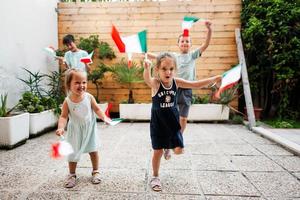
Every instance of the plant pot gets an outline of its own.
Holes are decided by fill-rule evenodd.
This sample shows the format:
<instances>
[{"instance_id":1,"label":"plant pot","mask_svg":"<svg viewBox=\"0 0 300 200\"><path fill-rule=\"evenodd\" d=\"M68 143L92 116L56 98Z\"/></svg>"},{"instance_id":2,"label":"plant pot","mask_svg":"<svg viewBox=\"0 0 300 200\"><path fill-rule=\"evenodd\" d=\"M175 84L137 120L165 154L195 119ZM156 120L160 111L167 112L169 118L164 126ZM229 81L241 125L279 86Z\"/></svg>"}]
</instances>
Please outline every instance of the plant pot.
<instances>
[{"instance_id":1,"label":"plant pot","mask_svg":"<svg viewBox=\"0 0 300 200\"><path fill-rule=\"evenodd\" d=\"M25 143L26 141L29 137L29 113L21 113L23 114L18 114L13 116L5 117L0 117L0 130L1 128L0 137L0 147L6 149L10 149Z\"/></svg>"},{"instance_id":2,"label":"plant pot","mask_svg":"<svg viewBox=\"0 0 300 200\"><path fill-rule=\"evenodd\" d=\"M52 110L48 110L38 113L30 113L29 120L29 132L30 138L35 137L49 131L53 129L57 126L58 118L54 113L54 111Z\"/></svg>"},{"instance_id":3,"label":"plant pot","mask_svg":"<svg viewBox=\"0 0 300 200\"><path fill-rule=\"evenodd\" d=\"M120 119L121 118L129 120L150 120L151 116L151 108L152 104L150 103L142 103L138 104L119 104Z\"/></svg>"},{"instance_id":4,"label":"plant pot","mask_svg":"<svg viewBox=\"0 0 300 200\"><path fill-rule=\"evenodd\" d=\"M225 105L219 104L192 104L189 111L188 120L191 121L221 121L228 120L229 118L229 107Z\"/></svg>"},{"instance_id":5,"label":"plant pot","mask_svg":"<svg viewBox=\"0 0 300 200\"><path fill-rule=\"evenodd\" d=\"M257 120L260 120L261 118L261 114L263 110L262 108L255 107L253 108L254 110L255 119ZM248 120L247 112L247 108L245 107L244 106L245 120Z\"/></svg>"}]
</instances>

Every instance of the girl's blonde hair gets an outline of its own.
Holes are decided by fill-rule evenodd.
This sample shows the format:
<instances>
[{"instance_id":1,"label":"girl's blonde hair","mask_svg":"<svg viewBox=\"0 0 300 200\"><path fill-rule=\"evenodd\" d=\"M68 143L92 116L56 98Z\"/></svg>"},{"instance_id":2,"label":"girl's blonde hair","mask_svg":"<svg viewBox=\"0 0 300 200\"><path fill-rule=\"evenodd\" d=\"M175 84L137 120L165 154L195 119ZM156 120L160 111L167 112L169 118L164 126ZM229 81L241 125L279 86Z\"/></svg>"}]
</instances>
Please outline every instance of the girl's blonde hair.
<instances>
[{"instance_id":1,"label":"girl's blonde hair","mask_svg":"<svg viewBox=\"0 0 300 200\"><path fill-rule=\"evenodd\" d=\"M173 56L174 55L168 52L163 52L159 54L156 59L156 64L157 68L159 68L163 59L168 58L172 59L174 63L175 67L175 69L177 69L177 65L176 58Z\"/></svg>"},{"instance_id":2,"label":"girl's blonde hair","mask_svg":"<svg viewBox=\"0 0 300 200\"><path fill-rule=\"evenodd\" d=\"M70 68L72 69L68 69L65 73L65 84L66 92L68 93L70 90L70 85L74 75L74 73L78 72L86 74L84 75L87 76L87 73L85 71L78 69Z\"/></svg>"}]
</instances>

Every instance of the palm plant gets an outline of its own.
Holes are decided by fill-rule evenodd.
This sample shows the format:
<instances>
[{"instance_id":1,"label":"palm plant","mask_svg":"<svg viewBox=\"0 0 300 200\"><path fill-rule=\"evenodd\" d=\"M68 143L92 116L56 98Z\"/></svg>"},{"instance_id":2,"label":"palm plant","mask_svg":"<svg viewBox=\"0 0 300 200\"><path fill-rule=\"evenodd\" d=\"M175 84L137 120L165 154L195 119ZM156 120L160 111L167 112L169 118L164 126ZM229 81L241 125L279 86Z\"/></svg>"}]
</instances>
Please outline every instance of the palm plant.
<instances>
[{"instance_id":1,"label":"palm plant","mask_svg":"<svg viewBox=\"0 0 300 200\"><path fill-rule=\"evenodd\" d=\"M137 64L133 62L131 67L128 67L128 64L123 59L118 63L114 64L110 69L110 70L113 74L113 78L119 83L128 85L129 92L128 97L128 103L134 103L133 93L132 88L132 83L141 82L143 81L143 76L142 78L143 72L143 68L138 66Z\"/></svg>"}]
</instances>

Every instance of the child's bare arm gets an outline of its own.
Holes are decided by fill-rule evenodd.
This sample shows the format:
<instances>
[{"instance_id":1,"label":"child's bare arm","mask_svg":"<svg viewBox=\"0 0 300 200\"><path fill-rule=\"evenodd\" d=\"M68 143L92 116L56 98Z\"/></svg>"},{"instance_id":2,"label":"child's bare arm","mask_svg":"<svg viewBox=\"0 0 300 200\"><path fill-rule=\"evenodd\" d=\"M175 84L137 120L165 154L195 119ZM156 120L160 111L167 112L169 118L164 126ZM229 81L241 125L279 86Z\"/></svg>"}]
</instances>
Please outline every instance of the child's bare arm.
<instances>
[{"instance_id":1,"label":"child's bare arm","mask_svg":"<svg viewBox=\"0 0 300 200\"><path fill-rule=\"evenodd\" d=\"M107 122L107 123L111 121L111 119L107 117L100 107L97 103L94 97L91 94L91 105L93 110L97 115L97 116L105 122Z\"/></svg>"},{"instance_id":2,"label":"child's bare arm","mask_svg":"<svg viewBox=\"0 0 300 200\"><path fill-rule=\"evenodd\" d=\"M199 47L201 53L202 53L206 50L209 45L211 39L212 31L211 27L211 23L210 21L206 21L205 24L205 25L207 29L207 33L206 38L204 44L201 45L200 48Z\"/></svg>"},{"instance_id":3,"label":"child's bare arm","mask_svg":"<svg viewBox=\"0 0 300 200\"><path fill-rule=\"evenodd\" d=\"M68 118L68 106L66 100L63 102L61 114L58 121L58 127L56 131L56 135L63 135L64 133L64 127L66 126Z\"/></svg>"},{"instance_id":4,"label":"child's bare arm","mask_svg":"<svg viewBox=\"0 0 300 200\"><path fill-rule=\"evenodd\" d=\"M145 60L144 63L144 70L143 75L145 83L151 88L155 88L157 84L155 83L157 82L156 79L151 76L151 61L149 60Z\"/></svg>"},{"instance_id":5,"label":"child's bare arm","mask_svg":"<svg viewBox=\"0 0 300 200\"><path fill-rule=\"evenodd\" d=\"M213 83L216 82L220 82L222 78L222 76L221 75L217 75L212 77L200 80L194 81L190 81L179 78L175 78L176 82L178 86L178 87L185 88L200 88Z\"/></svg>"}]
</instances>

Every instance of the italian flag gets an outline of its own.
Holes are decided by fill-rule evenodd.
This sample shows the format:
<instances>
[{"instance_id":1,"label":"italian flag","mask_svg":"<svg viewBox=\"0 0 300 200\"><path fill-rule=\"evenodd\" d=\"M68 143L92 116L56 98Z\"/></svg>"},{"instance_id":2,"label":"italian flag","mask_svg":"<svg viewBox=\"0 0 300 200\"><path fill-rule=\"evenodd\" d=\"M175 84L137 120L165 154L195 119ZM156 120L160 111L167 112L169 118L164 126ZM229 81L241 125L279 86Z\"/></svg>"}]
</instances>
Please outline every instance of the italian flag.
<instances>
[{"instance_id":1,"label":"italian flag","mask_svg":"<svg viewBox=\"0 0 300 200\"><path fill-rule=\"evenodd\" d=\"M222 75L222 80L221 85L219 89L215 95L218 98L220 98L220 95L223 91L232 87L236 84L237 84L241 77L241 66L239 63L238 65L227 71Z\"/></svg>"},{"instance_id":2,"label":"italian flag","mask_svg":"<svg viewBox=\"0 0 300 200\"><path fill-rule=\"evenodd\" d=\"M80 62L82 62L86 64L92 64L93 63L92 58L94 52L95 51L91 52L88 56L80 58Z\"/></svg>"},{"instance_id":3,"label":"italian flag","mask_svg":"<svg viewBox=\"0 0 300 200\"><path fill-rule=\"evenodd\" d=\"M112 38L117 46L120 52L123 53L146 53L147 51L147 43L146 38L147 32L148 31L144 30L136 34L125 37L121 37L115 26L113 26L112 29L111 34Z\"/></svg>"},{"instance_id":4,"label":"italian flag","mask_svg":"<svg viewBox=\"0 0 300 200\"><path fill-rule=\"evenodd\" d=\"M70 155L71 154L75 151L73 149L71 145L71 144L64 140L64 138L61 134L60 139L61 140L57 142L52 144L51 147L51 157L55 159Z\"/></svg>"},{"instance_id":5,"label":"italian flag","mask_svg":"<svg viewBox=\"0 0 300 200\"><path fill-rule=\"evenodd\" d=\"M193 24L199 20L201 21L205 21L205 19L191 16L185 16L182 23L183 36L189 36L189 31L193 25Z\"/></svg>"}]
</instances>

